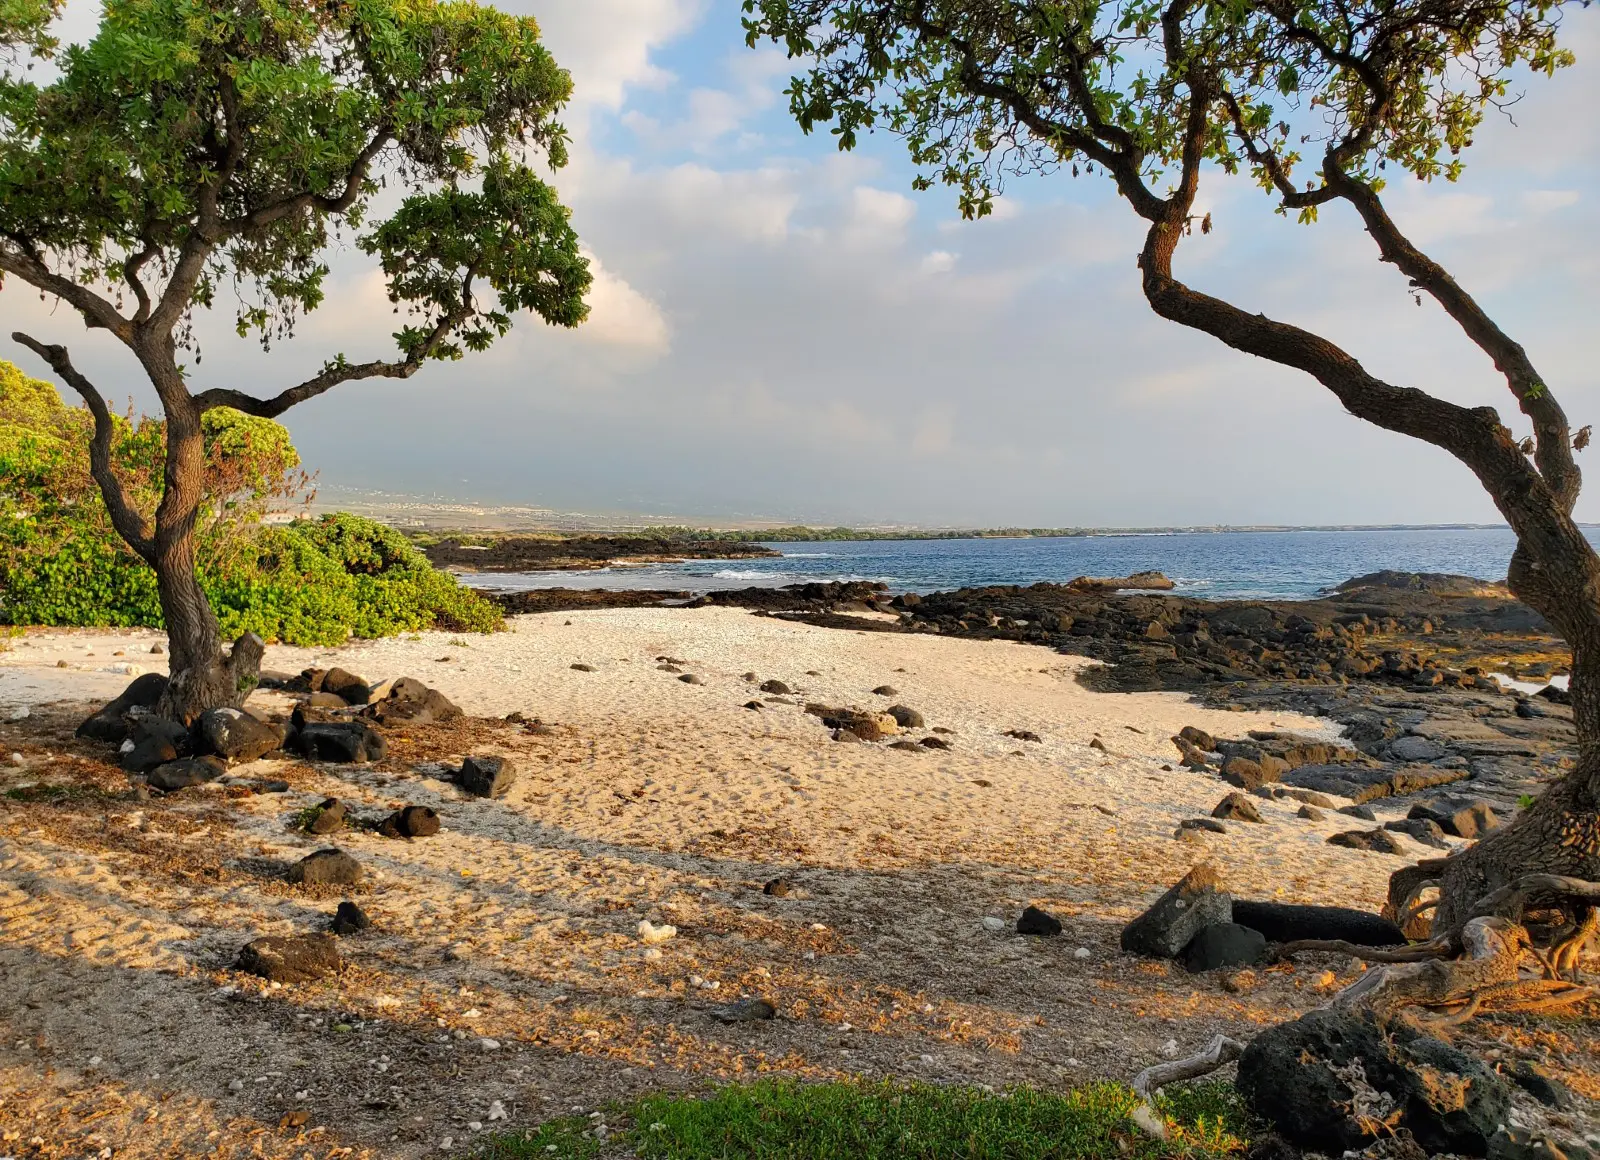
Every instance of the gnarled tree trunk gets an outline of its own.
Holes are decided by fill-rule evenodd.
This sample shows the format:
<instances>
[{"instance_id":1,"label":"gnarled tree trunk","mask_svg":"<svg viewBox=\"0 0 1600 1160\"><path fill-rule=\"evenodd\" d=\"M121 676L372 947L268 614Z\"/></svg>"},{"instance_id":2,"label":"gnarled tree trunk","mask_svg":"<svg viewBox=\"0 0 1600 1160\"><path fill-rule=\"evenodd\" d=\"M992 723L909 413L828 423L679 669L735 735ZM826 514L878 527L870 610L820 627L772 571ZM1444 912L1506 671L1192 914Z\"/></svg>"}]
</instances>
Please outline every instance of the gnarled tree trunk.
<instances>
[{"instance_id":1,"label":"gnarled tree trunk","mask_svg":"<svg viewBox=\"0 0 1600 1160\"><path fill-rule=\"evenodd\" d=\"M199 410L182 390L181 378L170 360L154 361L150 374L160 390L167 415L163 494L156 513L154 534L146 559L156 574L161 607L169 638L170 674L167 688L157 708L161 714L189 725L208 709L241 706L256 685L265 644L253 634L244 634L234 645L230 655L223 656L220 625L197 576L194 532L204 494L205 448Z\"/></svg>"}]
</instances>

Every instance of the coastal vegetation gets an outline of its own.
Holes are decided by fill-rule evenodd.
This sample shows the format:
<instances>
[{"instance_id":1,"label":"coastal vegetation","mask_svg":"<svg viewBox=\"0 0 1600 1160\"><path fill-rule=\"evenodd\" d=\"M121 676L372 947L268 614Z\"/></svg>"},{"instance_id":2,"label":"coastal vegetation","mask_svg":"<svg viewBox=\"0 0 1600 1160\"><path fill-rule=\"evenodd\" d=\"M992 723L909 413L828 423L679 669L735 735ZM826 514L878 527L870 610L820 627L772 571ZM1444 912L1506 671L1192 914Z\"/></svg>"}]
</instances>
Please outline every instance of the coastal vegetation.
<instances>
[{"instance_id":1,"label":"coastal vegetation","mask_svg":"<svg viewBox=\"0 0 1600 1160\"><path fill-rule=\"evenodd\" d=\"M523 310L566 328L583 322L592 276L565 207L531 166L562 167L567 157L566 133L556 118L572 83L541 43L536 22L486 6L383 0L346 5L268 5L167 0L134 0L106 7L90 43L63 48L48 34L58 0L23 0L0 8L0 160L0 274L63 300L92 329L107 331L131 355L161 401L161 497L152 514L140 508L112 452L118 429L102 390L76 367L66 346L13 334L83 399L93 420L90 469L117 534L154 573L173 674L159 704L161 714L190 723L208 709L239 705L255 684L263 648L260 636L246 631L224 656L223 631L197 559L206 497L206 415L224 408L266 421L347 381L409 377L431 360L457 359L490 346ZM194 314L214 308L223 286L237 291L236 326L268 347L324 301L329 270L324 255L345 236L381 267L401 325L394 357L360 361L333 352L318 373L265 399L205 384ZM30 58L49 60L51 80L35 80Z\"/></svg>"},{"instance_id":2,"label":"coastal vegetation","mask_svg":"<svg viewBox=\"0 0 1600 1160\"><path fill-rule=\"evenodd\" d=\"M339 644L350 637L376 637L431 627L481 632L501 625L496 608L434 567L402 535L376 522L344 513L266 525L267 513L304 499L311 482L283 426L224 407L203 415L202 483L195 528L196 574L225 634L253 632L265 640L307 645ZM156 573L119 536L89 470L95 423L87 409L65 407L54 387L0 360L0 625L159 627L164 621ZM130 506L147 518L159 503L167 442L163 420L112 416L108 454Z\"/></svg>"}]
</instances>

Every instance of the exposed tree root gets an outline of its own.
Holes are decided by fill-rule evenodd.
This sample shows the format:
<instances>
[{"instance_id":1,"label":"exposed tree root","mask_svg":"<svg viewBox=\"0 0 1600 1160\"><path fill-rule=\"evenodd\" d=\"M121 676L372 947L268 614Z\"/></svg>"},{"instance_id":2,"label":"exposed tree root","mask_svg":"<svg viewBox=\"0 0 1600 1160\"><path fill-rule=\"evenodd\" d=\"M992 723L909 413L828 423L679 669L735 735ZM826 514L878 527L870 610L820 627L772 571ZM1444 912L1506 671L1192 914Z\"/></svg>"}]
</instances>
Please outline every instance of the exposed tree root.
<instances>
[{"instance_id":1,"label":"exposed tree root","mask_svg":"<svg viewBox=\"0 0 1600 1160\"><path fill-rule=\"evenodd\" d=\"M1283 961L1298 953L1317 952L1346 954L1368 962L1387 963L1413 963L1432 959L1449 958L1454 952L1449 940L1439 939L1395 949L1376 948L1340 940L1322 940L1308 939L1279 944L1269 952L1275 961Z\"/></svg>"}]
</instances>

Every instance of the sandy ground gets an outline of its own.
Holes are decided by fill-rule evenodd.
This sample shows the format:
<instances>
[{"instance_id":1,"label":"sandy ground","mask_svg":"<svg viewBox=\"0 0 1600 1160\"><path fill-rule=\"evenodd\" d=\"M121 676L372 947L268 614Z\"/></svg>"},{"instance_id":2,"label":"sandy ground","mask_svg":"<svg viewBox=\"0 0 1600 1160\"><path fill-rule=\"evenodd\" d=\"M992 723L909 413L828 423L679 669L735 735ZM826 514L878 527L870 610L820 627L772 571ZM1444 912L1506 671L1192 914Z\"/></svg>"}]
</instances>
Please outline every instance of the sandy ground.
<instances>
[{"instance_id":1,"label":"sandy ground","mask_svg":"<svg viewBox=\"0 0 1600 1160\"><path fill-rule=\"evenodd\" d=\"M0 788L94 784L105 792L57 801L0 800L0 1093L0 1155L337 1154L413 1156L463 1149L477 1135L647 1090L771 1072L1052 1085L1121 1076L1220 1030L1243 1031L1321 1002L1359 966L1331 960L1271 969L1234 994L1219 979L1119 955L1119 926L1200 859L1219 865L1237 895L1376 908L1398 859L1325 845L1353 820L1301 821L1286 804L1258 801L1265 820L1190 844L1172 837L1179 819L1207 814L1228 788L1215 777L1171 769L1170 734L1190 723L1227 737L1266 727L1332 736L1315 718L1202 710L1175 694L1092 694L1073 680L1083 661L1025 645L811 628L724 608L615 610L523 617L492 638L428 634L331 650L269 649L268 669L340 665L372 680L410 675L442 690L475 719L394 732L385 762L352 768L267 759L235 772L286 779L289 793L252 795L220 786L136 802L102 750L69 740L88 703L114 696L138 669L161 671L154 633L33 632L0 655ZM228 969L248 938L320 929L342 894L284 882L286 864L335 841L369 870L354 894L377 927L340 944L347 967L335 980L281 988ZM833 741L804 703L917 708L953 747L914 753ZM322 840L294 830L296 814L330 794L372 818L408 802L436 807L445 832L413 843L357 831ZM442 774L469 752L512 756L522 775L506 800L466 799ZM743 994L767 997L780 1011L772 1023L721 1026L706 1011ZM1019 938L1010 927L1028 902L1064 919L1062 939ZM797 695L766 699L743 674L786 681ZM676 939L646 948L639 921L676 925ZM693 686L656 667L665 656L705 682ZM764 896L761 884L781 874L795 886L787 897ZM494 719L516 711L552 727L538 732ZM251 705L283 709L282 695L260 693Z\"/></svg>"}]
</instances>

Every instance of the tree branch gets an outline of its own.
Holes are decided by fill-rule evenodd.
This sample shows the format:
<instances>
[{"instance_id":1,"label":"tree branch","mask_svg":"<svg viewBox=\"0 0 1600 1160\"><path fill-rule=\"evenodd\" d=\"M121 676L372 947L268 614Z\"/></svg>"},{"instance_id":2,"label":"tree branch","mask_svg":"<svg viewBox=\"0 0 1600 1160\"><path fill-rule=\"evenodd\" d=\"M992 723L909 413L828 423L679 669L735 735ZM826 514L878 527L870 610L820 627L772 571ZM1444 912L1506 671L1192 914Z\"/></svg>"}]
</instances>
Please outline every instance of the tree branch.
<instances>
[{"instance_id":1,"label":"tree branch","mask_svg":"<svg viewBox=\"0 0 1600 1160\"><path fill-rule=\"evenodd\" d=\"M12 338L37 354L82 397L94 420L94 434L90 447L90 466L116 530L135 552L148 563L153 561L154 546L147 521L131 504L111 462L111 443L114 426L104 396L72 365L65 346L46 345L21 332L14 332Z\"/></svg>"},{"instance_id":2,"label":"tree branch","mask_svg":"<svg viewBox=\"0 0 1600 1160\"><path fill-rule=\"evenodd\" d=\"M375 378L407 379L415 373L457 326L471 314L464 304L442 317L435 325L428 338L413 354L402 360L375 360L357 364L330 363L317 375L268 399L262 399L227 388L212 388L201 393L194 399L200 413L220 407L228 407L259 418L275 419L293 406L318 396L346 382Z\"/></svg>"},{"instance_id":3,"label":"tree branch","mask_svg":"<svg viewBox=\"0 0 1600 1160\"><path fill-rule=\"evenodd\" d=\"M1410 242L1387 213L1377 192L1368 184L1346 174L1330 156L1323 171L1330 188L1355 208L1379 249L1382 260L1393 264L1418 287L1433 296L1475 345L1489 355L1515 395L1521 410L1533 421L1536 441L1535 464L1564 513L1571 514L1581 486L1581 474L1574 460L1569 423L1564 412L1534 368L1523 347L1506 335L1445 269Z\"/></svg>"},{"instance_id":4,"label":"tree branch","mask_svg":"<svg viewBox=\"0 0 1600 1160\"><path fill-rule=\"evenodd\" d=\"M79 311L87 327L109 330L125 343L132 343L133 327L116 309L112 303L81 284L49 269L33 247L24 239L8 234L0 246L0 273L10 273L41 290L61 298Z\"/></svg>"},{"instance_id":5,"label":"tree branch","mask_svg":"<svg viewBox=\"0 0 1600 1160\"><path fill-rule=\"evenodd\" d=\"M328 213L340 213L350 208L360 195L372 162L393 139L389 127L381 128L354 160L347 174L343 191L332 197L308 192L281 199L223 223L221 228L228 234L245 233L268 226L304 210L313 208Z\"/></svg>"}]
</instances>

